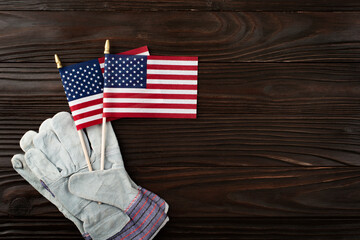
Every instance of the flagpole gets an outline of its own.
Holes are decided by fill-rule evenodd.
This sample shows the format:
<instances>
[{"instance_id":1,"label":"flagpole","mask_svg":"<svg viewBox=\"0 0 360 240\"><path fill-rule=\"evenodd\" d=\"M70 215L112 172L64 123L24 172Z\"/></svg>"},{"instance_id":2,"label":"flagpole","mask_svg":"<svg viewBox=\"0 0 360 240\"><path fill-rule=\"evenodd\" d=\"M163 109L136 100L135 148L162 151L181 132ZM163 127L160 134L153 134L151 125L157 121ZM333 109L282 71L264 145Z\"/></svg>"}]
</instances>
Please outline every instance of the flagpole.
<instances>
[{"instance_id":1,"label":"flagpole","mask_svg":"<svg viewBox=\"0 0 360 240\"><path fill-rule=\"evenodd\" d=\"M85 143L83 136L83 134L82 130L79 130L77 131L80 139L80 141L85 158L88 168L90 172L93 171L88 154ZM62 65L60 60L57 54L55 54L55 60L58 69L62 68Z\"/></svg>"},{"instance_id":2,"label":"flagpole","mask_svg":"<svg viewBox=\"0 0 360 240\"><path fill-rule=\"evenodd\" d=\"M101 150L101 170L104 170L105 152L106 134L106 117L103 117L102 126L102 133ZM108 39L107 39L105 43L104 52L104 54L110 54L110 43ZM104 70L105 72L105 69Z\"/></svg>"}]
</instances>

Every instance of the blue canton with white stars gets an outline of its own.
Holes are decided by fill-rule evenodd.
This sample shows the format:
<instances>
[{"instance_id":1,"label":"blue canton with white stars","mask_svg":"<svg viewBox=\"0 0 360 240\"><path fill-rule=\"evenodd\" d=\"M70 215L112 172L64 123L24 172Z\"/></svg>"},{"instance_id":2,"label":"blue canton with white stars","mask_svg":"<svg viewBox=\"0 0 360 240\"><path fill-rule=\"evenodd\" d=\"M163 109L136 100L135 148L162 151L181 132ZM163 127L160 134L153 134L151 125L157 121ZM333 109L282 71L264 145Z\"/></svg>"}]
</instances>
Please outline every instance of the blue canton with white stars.
<instances>
[{"instance_id":1,"label":"blue canton with white stars","mask_svg":"<svg viewBox=\"0 0 360 240\"><path fill-rule=\"evenodd\" d=\"M106 88L146 88L147 60L147 56L131 55L122 55L106 54L105 57L104 73L105 85Z\"/></svg>"},{"instance_id":2,"label":"blue canton with white stars","mask_svg":"<svg viewBox=\"0 0 360 240\"><path fill-rule=\"evenodd\" d=\"M62 80L62 81L68 101L70 101L97 94L102 93L103 91L103 83L104 79L101 70L100 65L97 59L89 61L64 67L59 70Z\"/></svg>"}]
</instances>

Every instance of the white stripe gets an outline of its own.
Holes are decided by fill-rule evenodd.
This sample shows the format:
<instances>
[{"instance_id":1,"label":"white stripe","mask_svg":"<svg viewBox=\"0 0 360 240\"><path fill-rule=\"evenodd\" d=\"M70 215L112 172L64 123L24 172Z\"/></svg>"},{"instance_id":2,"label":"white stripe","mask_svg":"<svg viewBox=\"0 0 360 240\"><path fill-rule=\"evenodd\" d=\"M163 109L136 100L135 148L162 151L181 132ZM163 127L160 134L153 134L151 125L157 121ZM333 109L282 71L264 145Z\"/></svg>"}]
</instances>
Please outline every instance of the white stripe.
<instances>
[{"instance_id":1,"label":"white stripe","mask_svg":"<svg viewBox=\"0 0 360 240\"><path fill-rule=\"evenodd\" d=\"M94 100L98 99L103 98L103 93L98 93L100 94L93 95L86 97L81 98L76 100L70 101L69 102L69 106L71 107L78 104Z\"/></svg>"},{"instance_id":2,"label":"white stripe","mask_svg":"<svg viewBox=\"0 0 360 240\"><path fill-rule=\"evenodd\" d=\"M136 88L104 88L104 92L107 93L144 93L163 94L188 94L195 95L197 94L197 90L180 90L174 89L176 90L170 89L154 89Z\"/></svg>"},{"instance_id":3,"label":"white stripe","mask_svg":"<svg viewBox=\"0 0 360 240\"><path fill-rule=\"evenodd\" d=\"M104 67L104 63L101 63L100 66L101 69L105 68Z\"/></svg>"},{"instance_id":4,"label":"white stripe","mask_svg":"<svg viewBox=\"0 0 360 240\"><path fill-rule=\"evenodd\" d=\"M135 55L142 55L149 56L150 55L149 51L148 51L141 53Z\"/></svg>"},{"instance_id":5,"label":"white stripe","mask_svg":"<svg viewBox=\"0 0 360 240\"><path fill-rule=\"evenodd\" d=\"M147 74L160 74L181 75L197 75L197 71L189 70L167 70L151 69L147 69Z\"/></svg>"},{"instance_id":6,"label":"white stripe","mask_svg":"<svg viewBox=\"0 0 360 240\"><path fill-rule=\"evenodd\" d=\"M87 107L83 108L73 111L72 110L72 115L74 116L87 112L99 109L102 109L103 105L102 103L100 104L94 105Z\"/></svg>"},{"instance_id":7,"label":"white stripe","mask_svg":"<svg viewBox=\"0 0 360 240\"><path fill-rule=\"evenodd\" d=\"M175 80L169 79L171 80L157 79L149 79L148 77L147 82L149 84L164 84L181 85L197 85L197 80Z\"/></svg>"},{"instance_id":8,"label":"white stripe","mask_svg":"<svg viewBox=\"0 0 360 240\"><path fill-rule=\"evenodd\" d=\"M196 104L198 100L194 99L161 99L143 98L145 99L139 98L104 98L104 103L161 103L180 104Z\"/></svg>"},{"instance_id":9,"label":"white stripe","mask_svg":"<svg viewBox=\"0 0 360 240\"><path fill-rule=\"evenodd\" d=\"M155 108L104 108L104 112L113 112L118 113L125 112L134 113L132 112L141 113L169 113L188 114L196 114L196 109L173 109Z\"/></svg>"},{"instance_id":10,"label":"white stripe","mask_svg":"<svg viewBox=\"0 0 360 240\"><path fill-rule=\"evenodd\" d=\"M98 114L96 115L95 115L88 117L80 119L75 121L75 125L79 125L85 123L95 120L102 119L102 114Z\"/></svg>"},{"instance_id":11,"label":"white stripe","mask_svg":"<svg viewBox=\"0 0 360 240\"><path fill-rule=\"evenodd\" d=\"M178 60L162 60L148 59L147 62L147 64L162 65L173 65L190 66L196 66L198 65L198 61L194 61Z\"/></svg>"}]
</instances>

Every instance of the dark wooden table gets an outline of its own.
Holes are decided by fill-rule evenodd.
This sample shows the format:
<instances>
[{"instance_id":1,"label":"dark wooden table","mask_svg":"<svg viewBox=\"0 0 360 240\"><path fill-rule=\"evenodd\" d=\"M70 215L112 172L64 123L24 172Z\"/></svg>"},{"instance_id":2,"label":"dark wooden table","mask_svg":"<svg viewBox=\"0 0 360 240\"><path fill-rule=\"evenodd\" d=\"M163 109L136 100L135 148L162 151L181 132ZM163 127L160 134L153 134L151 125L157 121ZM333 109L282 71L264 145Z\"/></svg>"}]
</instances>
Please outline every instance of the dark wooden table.
<instances>
[{"instance_id":1,"label":"dark wooden table","mask_svg":"<svg viewBox=\"0 0 360 240\"><path fill-rule=\"evenodd\" d=\"M157 193L169 202L171 220L155 239L360 239L360 2L356 0L302 0L234 1L226 0L188 1L182 0L130 1L19 0L0 2L0 239L82 239L75 227L13 170L10 163L12 155L20 152L19 139L28 129L36 130L42 121L60 111L69 110L53 57L57 52L65 65L102 56L104 40L110 37L113 51L119 52L146 45L154 55L184 55L199 56L199 81L198 118L194 120L156 119L124 119L115 121L114 125L129 173L137 183Z\"/></svg>"}]
</instances>

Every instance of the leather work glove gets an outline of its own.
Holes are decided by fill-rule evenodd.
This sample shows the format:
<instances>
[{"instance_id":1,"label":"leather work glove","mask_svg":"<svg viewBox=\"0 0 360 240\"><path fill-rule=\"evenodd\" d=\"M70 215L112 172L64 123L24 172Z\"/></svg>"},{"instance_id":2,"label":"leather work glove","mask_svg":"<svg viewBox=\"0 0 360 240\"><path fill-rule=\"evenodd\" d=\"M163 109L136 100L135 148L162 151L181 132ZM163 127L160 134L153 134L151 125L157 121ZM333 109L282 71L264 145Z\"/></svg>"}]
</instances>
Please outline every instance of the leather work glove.
<instances>
[{"instance_id":1,"label":"leather work glove","mask_svg":"<svg viewBox=\"0 0 360 240\"><path fill-rule=\"evenodd\" d=\"M14 169L37 190L48 199L69 219L74 222L85 239L152 239L168 220L167 213L168 207L167 203L155 194L136 185L129 177L124 167L119 147L110 123L107 127L107 144L105 154L105 170L88 172L78 135L71 114L64 112L56 114L52 119L45 120L40 127L39 133L32 131L27 132L19 142L26 155L18 154L13 157L12 161ZM92 165L95 170L100 168L100 146L101 126L88 127L87 133L84 137Z\"/></svg>"}]
</instances>

